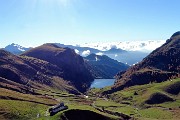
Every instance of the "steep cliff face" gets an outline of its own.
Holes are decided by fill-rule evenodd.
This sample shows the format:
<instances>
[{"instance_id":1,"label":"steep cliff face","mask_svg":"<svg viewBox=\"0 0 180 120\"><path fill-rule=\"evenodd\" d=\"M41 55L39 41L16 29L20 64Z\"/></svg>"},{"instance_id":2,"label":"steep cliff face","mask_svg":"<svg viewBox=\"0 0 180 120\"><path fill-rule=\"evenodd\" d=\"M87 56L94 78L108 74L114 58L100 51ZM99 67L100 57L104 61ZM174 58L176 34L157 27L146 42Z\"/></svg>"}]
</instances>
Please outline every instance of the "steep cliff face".
<instances>
[{"instance_id":1,"label":"steep cliff face","mask_svg":"<svg viewBox=\"0 0 180 120\"><path fill-rule=\"evenodd\" d=\"M83 59L85 59L86 66L88 70L89 68L89 70L95 79L96 78L110 79L114 78L115 75L120 71L125 71L129 66L120 62L119 62L116 60L112 59L105 55L102 55L102 56L94 54L91 54Z\"/></svg>"},{"instance_id":2,"label":"steep cliff face","mask_svg":"<svg viewBox=\"0 0 180 120\"><path fill-rule=\"evenodd\" d=\"M74 88L67 83L69 82L64 81L62 78L63 74L62 69L61 69L57 66L45 61L35 58L24 56L17 56L10 53L6 51L2 50L0 50L0 76L3 80L4 81L3 83L1 79L0 86L5 85L4 87L8 87L6 85L11 86L12 86L13 83L15 87L17 84L23 88L27 88L27 87L31 88L44 89L48 88L48 87L56 89L63 90L75 93L75 92L78 93L78 91ZM29 91L27 92L31 92L33 91Z\"/></svg>"},{"instance_id":3,"label":"steep cliff face","mask_svg":"<svg viewBox=\"0 0 180 120\"><path fill-rule=\"evenodd\" d=\"M165 44L155 50L151 53L145 58L144 57L143 61L130 68L124 73L119 73L117 76L118 79L113 87L114 91L119 90L129 86L136 85L147 84L151 82L161 82L169 79L173 77L179 77L180 75L180 32L177 32L173 34L170 39L167 40Z\"/></svg>"},{"instance_id":4,"label":"steep cliff face","mask_svg":"<svg viewBox=\"0 0 180 120\"><path fill-rule=\"evenodd\" d=\"M84 61L82 57L75 53L75 51L69 48L61 48L53 44L45 44L43 45L38 47L30 50L23 54L21 55L24 55L36 58L47 61L50 63L55 65L62 69L63 74L62 78L71 82L71 84L75 86L78 90L82 92L86 91L86 89L90 87L90 85L93 80L93 78L89 71L85 68Z\"/></svg>"}]
</instances>

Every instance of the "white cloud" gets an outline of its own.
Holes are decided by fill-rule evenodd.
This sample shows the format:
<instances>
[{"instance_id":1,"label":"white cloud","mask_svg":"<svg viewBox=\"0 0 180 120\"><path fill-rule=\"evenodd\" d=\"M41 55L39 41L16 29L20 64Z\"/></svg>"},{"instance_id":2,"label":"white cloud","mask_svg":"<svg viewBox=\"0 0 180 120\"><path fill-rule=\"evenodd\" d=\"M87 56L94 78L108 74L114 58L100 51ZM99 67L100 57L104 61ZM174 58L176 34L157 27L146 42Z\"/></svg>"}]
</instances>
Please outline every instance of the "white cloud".
<instances>
[{"instance_id":1,"label":"white cloud","mask_svg":"<svg viewBox=\"0 0 180 120\"><path fill-rule=\"evenodd\" d=\"M104 54L102 52L99 52L95 54L98 55L102 56Z\"/></svg>"},{"instance_id":2,"label":"white cloud","mask_svg":"<svg viewBox=\"0 0 180 120\"><path fill-rule=\"evenodd\" d=\"M90 54L90 50L87 50L82 52L82 56L88 56Z\"/></svg>"},{"instance_id":3,"label":"white cloud","mask_svg":"<svg viewBox=\"0 0 180 120\"><path fill-rule=\"evenodd\" d=\"M79 50L76 49L74 50L76 54L79 54Z\"/></svg>"},{"instance_id":4,"label":"white cloud","mask_svg":"<svg viewBox=\"0 0 180 120\"><path fill-rule=\"evenodd\" d=\"M106 51L112 48L116 48L125 50L130 51L135 51L150 52L154 50L158 47L165 43L167 41L163 40L149 40L145 41L135 41L125 42L127 41L119 42L112 42L96 43L80 44L81 47L87 47L94 48L99 50Z\"/></svg>"}]
</instances>

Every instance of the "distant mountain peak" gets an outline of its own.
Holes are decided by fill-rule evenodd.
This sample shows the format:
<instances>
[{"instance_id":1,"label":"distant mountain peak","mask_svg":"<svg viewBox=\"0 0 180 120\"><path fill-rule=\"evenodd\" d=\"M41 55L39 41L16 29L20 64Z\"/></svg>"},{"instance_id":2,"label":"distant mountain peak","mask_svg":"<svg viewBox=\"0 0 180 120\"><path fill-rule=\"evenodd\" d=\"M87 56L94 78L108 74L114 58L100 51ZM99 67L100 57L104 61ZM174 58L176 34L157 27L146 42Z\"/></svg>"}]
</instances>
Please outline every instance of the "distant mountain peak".
<instances>
[{"instance_id":1,"label":"distant mountain peak","mask_svg":"<svg viewBox=\"0 0 180 120\"><path fill-rule=\"evenodd\" d=\"M8 46L10 47L12 47L16 48L21 51L25 51L24 48L26 47L23 47L17 44L13 43Z\"/></svg>"},{"instance_id":2,"label":"distant mountain peak","mask_svg":"<svg viewBox=\"0 0 180 120\"><path fill-rule=\"evenodd\" d=\"M5 50L10 52L14 54L20 54L32 48L27 48L14 43L13 43L9 45L4 48Z\"/></svg>"}]
</instances>

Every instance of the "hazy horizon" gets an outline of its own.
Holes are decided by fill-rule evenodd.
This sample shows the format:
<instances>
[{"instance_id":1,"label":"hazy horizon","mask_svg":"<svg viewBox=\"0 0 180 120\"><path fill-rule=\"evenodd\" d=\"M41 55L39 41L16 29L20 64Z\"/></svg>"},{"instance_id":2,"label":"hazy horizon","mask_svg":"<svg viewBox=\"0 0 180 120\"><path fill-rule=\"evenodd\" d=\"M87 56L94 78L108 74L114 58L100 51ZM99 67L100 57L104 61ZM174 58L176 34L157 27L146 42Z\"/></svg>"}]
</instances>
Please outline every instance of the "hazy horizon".
<instances>
[{"instance_id":1,"label":"hazy horizon","mask_svg":"<svg viewBox=\"0 0 180 120\"><path fill-rule=\"evenodd\" d=\"M180 2L179 0L145 0L147 1L141 0L111 0L113 1L105 0L37 0L0 0L0 39L1 43L0 48L4 47L9 44L14 43L19 44L23 46L36 46L40 45L44 43L56 43L71 44L103 42L131 41L159 40L165 40L169 38L173 33L179 30L179 15L178 17L179 11L178 9Z\"/></svg>"},{"instance_id":2,"label":"hazy horizon","mask_svg":"<svg viewBox=\"0 0 180 120\"><path fill-rule=\"evenodd\" d=\"M133 43L144 42L148 42L153 41L153 42L157 41L158 42L163 42L167 40L138 40L136 41L117 41L113 42L115 41L103 42L86 42L82 43L84 42L80 43L66 43L68 44L64 43L52 42L48 42L40 44L36 44L35 46L25 45L24 45L20 43L14 43L16 42L9 43L3 46L0 45L0 48L4 48L9 45L16 44L14 45L19 45L23 47L34 47L32 48L36 47L41 46L41 45L50 43L55 44L57 43L58 44L70 45L75 46L87 47L91 45L106 44L108 44L113 43L111 44L120 43Z\"/></svg>"}]
</instances>

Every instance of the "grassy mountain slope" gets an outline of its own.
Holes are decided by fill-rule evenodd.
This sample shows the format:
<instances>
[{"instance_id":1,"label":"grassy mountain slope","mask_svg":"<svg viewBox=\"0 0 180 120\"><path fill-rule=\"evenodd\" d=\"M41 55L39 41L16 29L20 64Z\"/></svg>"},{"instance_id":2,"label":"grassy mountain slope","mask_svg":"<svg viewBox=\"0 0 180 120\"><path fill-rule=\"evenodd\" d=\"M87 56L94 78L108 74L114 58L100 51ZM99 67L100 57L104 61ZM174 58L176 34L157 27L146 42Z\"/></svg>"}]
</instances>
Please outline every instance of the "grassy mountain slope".
<instances>
[{"instance_id":1,"label":"grassy mountain slope","mask_svg":"<svg viewBox=\"0 0 180 120\"><path fill-rule=\"evenodd\" d=\"M131 86L134 85L138 85L147 84L151 82L161 82L169 79L175 77L179 77L180 75L180 32L176 32L178 33L173 34L171 38L167 40L165 44L155 50L145 58L139 63L134 66L133 66L126 71L125 73L117 75L118 80L116 81L114 86L113 91L116 91L124 88L125 87Z\"/></svg>"},{"instance_id":2,"label":"grassy mountain slope","mask_svg":"<svg viewBox=\"0 0 180 120\"><path fill-rule=\"evenodd\" d=\"M122 112L131 116L139 120L165 120L163 119L172 120L176 120L180 119L179 115L180 111L180 78L176 78L178 79L174 79L167 81L159 83L154 83L143 85L138 85L127 88L111 94L105 95L108 99L103 99L95 101L95 104L100 107L104 107L105 110L109 110L118 112ZM101 96L104 91L106 91L111 88L107 87L109 88L97 89L93 89L89 91L89 95L94 95ZM172 87L172 86L176 86L177 87Z\"/></svg>"}]
</instances>

